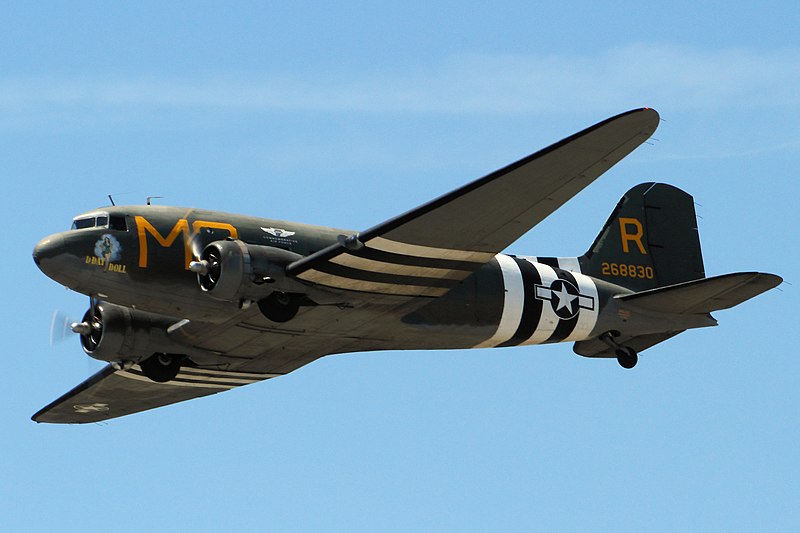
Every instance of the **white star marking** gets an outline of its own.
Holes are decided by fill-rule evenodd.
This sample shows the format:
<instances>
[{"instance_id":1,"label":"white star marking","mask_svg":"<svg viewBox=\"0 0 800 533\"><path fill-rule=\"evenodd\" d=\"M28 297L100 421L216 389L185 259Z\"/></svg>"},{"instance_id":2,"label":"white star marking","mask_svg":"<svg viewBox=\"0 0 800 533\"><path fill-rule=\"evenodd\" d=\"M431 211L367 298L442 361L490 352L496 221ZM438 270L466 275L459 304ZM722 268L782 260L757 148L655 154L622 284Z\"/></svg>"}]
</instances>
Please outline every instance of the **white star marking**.
<instances>
[{"instance_id":1,"label":"white star marking","mask_svg":"<svg viewBox=\"0 0 800 533\"><path fill-rule=\"evenodd\" d=\"M557 311L563 308L568 308L569 311L572 311L572 302L579 296L571 294L567 291L566 287L563 283L560 292L552 291L553 294L558 297L558 304L555 311Z\"/></svg>"}]
</instances>

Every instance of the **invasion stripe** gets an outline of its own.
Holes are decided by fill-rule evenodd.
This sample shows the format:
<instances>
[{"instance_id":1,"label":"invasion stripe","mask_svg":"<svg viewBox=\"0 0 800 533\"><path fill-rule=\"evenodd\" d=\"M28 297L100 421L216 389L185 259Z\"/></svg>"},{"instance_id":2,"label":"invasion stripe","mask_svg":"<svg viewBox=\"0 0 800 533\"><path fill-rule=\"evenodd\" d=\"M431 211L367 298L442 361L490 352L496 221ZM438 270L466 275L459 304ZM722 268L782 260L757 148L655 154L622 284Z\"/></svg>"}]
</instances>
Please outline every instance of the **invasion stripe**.
<instances>
[{"instance_id":1,"label":"invasion stripe","mask_svg":"<svg viewBox=\"0 0 800 533\"><path fill-rule=\"evenodd\" d=\"M407 265L380 261L350 254L342 254L331 259L330 262L347 267L363 270L367 270L383 272L389 274L393 274L446 279L462 280L471 274L471 271L449 269Z\"/></svg>"},{"instance_id":2,"label":"invasion stripe","mask_svg":"<svg viewBox=\"0 0 800 533\"><path fill-rule=\"evenodd\" d=\"M538 293L542 287L550 287L553 281L557 279L555 271L552 267L544 264L532 262L530 258L526 259L533 264L540 276L540 288L531 287L531 291L536 292L537 299L541 306L541 312L535 332L527 339L522 343L526 345L543 343L549 338L555 329L560 319L553 309L550 298L542 299L542 294ZM549 292L547 296L551 296Z\"/></svg>"},{"instance_id":3,"label":"invasion stripe","mask_svg":"<svg viewBox=\"0 0 800 533\"><path fill-rule=\"evenodd\" d=\"M574 274L577 282L580 295L579 298L579 312L578 321L575 328L570 336L565 339L565 341L574 341L583 340L587 338L596 325L599 312L599 301L597 288L592 279L586 275Z\"/></svg>"},{"instance_id":4,"label":"invasion stripe","mask_svg":"<svg viewBox=\"0 0 800 533\"><path fill-rule=\"evenodd\" d=\"M375 271L363 270L331 263L324 263L317 266L315 270L343 278L372 282L381 283L403 285L410 285L426 287L436 287L451 288L458 284L459 280L426 277L408 276Z\"/></svg>"},{"instance_id":5,"label":"invasion stripe","mask_svg":"<svg viewBox=\"0 0 800 533\"><path fill-rule=\"evenodd\" d=\"M251 374L259 377L252 378L238 377L234 376L230 377L226 376L210 375L198 373L198 370L203 371L189 367L182 367L174 379L178 381L190 383L200 383L223 386L240 386L254 383L278 376L269 374ZM136 365L124 372L149 379L141 369L140 365Z\"/></svg>"},{"instance_id":6,"label":"invasion stripe","mask_svg":"<svg viewBox=\"0 0 800 533\"><path fill-rule=\"evenodd\" d=\"M178 372L177 377L185 379L195 379L223 383L227 382L236 383L254 383L280 375L278 374L256 374L241 372L227 372L223 370L207 370L200 368L196 368L189 366L182 366ZM145 375L141 365L134 365L128 370L140 374Z\"/></svg>"},{"instance_id":7,"label":"invasion stripe","mask_svg":"<svg viewBox=\"0 0 800 533\"><path fill-rule=\"evenodd\" d=\"M181 371L176 377L186 380L194 380L203 382L224 383L240 384L242 385L255 383L270 378L266 377L256 379L228 377L214 376L192 373L185 373L182 368Z\"/></svg>"},{"instance_id":8,"label":"invasion stripe","mask_svg":"<svg viewBox=\"0 0 800 533\"><path fill-rule=\"evenodd\" d=\"M535 286L541 283L541 278L539 273L535 266L529 261L515 257L513 259L521 271L524 289L524 306L518 327L515 333L510 339L498 345L502 347L507 346L515 346L519 345L531 337L535 332L540 320L542 312L543 302L536 298L535 290Z\"/></svg>"},{"instance_id":9,"label":"invasion stripe","mask_svg":"<svg viewBox=\"0 0 800 533\"><path fill-rule=\"evenodd\" d=\"M482 264L470 261L464 261L426 257L422 257L384 251L372 248L368 242L363 248L355 251L347 250L347 254L361 257L387 263L454 270L462 270L472 272Z\"/></svg>"},{"instance_id":10,"label":"invasion stripe","mask_svg":"<svg viewBox=\"0 0 800 533\"><path fill-rule=\"evenodd\" d=\"M371 282L337 276L311 269L303 272L297 276L300 279L334 288L379 294L407 296L426 296L435 297L443 295L450 290L449 288L409 285L400 285L392 283Z\"/></svg>"},{"instance_id":11,"label":"invasion stripe","mask_svg":"<svg viewBox=\"0 0 800 533\"><path fill-rule=\"evenodd\" d=\"M158 385L167 385L204 388L227 389L232 389L240 385L226 384L194 383L175 380L163 383L154 382L145 376L134 373L129 370L117 371L115 374L126 378Z\"/></svg>"},{"instance_id":12,"label":"invasion stripe","mask_svg":"<svg viewBox=\"0 0 800 533\"><path fill-rule=\"evenodd\" d=\"M578 257L549 257L525 256L525 259L552 267L570 271L572 272L581 273L581 269Z\"/></svg>"},{"instance_id":13,"label":"invasion stripe","mask_svg":"<svg viewBox=\"0 0 800 533\"><path fill-rule=\"evenodd\" d=\"M250 384L262 381L262 379L244 379L217 377L211 378L194 374L185 374L182 368L173 380L196 383L201 383L225 385L229 385L229 384L237 386ZM128 370L129 372L147 377L145 373L135 366Z\"/></svg>"},{"instance_id":14,"label":"invasion stripe","mask_svg":"<svg viewBox=\"0 0 800 533\"><path fill-rule=\"evenodd\" d=\"M572 333L578 321L579 311L579 307L576 312L576 315L568 319L561 319L553 332L546 342L549 343L554 343L562 341ZM578 284L573 275L567 271L558 269L555 270L556 276L560 279L571 283L574 287L578 288ZM579 302L575 302L576 308Z\"/></svg>"},{"instance_id":15,"label":"invasion stripe","mask_svg":"<svg viewBox=\"0 0 800 533\"><path fill-rule=\"evenodd\" d=\"M527 258L541 264L549 266L553 268L559 268L559 262L557 258L553 257L537 257L533 258Z\"/></svg>"},{"instance_id":16,"label":"invasion stripe","mask_svg":"<svg viewBox=\"0 0 800 533\"><path fill-rule=\"evenodd\" d=\"M410 244L392 240L381 237L374 237L365 243L370 247L382 251L414 256L431 258L448 259L479 263L483 264L491 260L497 254L493 252L483 252L430 247L426 246Z\"/></svg>"},{"instance_id":17,"label":"invasion stripe","mask_svg":"<svg viewBox=\"0 0 800 533\"><path fill-rule=\"evenodd\" d=\"M577 257L565 257L561 258L558 258L558 266L563 270L571 271L572 272L581 273L581 269L579 261Z\"/></svg>"},{"instance_id":18,"label":"invasion stripe","mask_svg":"<svg viewBox=\"0 0 800 533\"><path fill-rule=\"evenodd\" d=\"M513 258L503 254L498 254L496 258L502 273L504 289L504 299L501 317L496 331L492 336L474 347L478 348L493 347L511 338L517 330L523 312L524 302L524 288L521 271Z\"/></svg>"},{"instance_id":19,"label":"invasion stripe","mask_svg":"<svg viewBox=\"0 0 800 533\"><path fill-rule=\"evenodd\" d=\"M237 378L250 378L256 380L261 380L269 378L282 376L284 374L270 373L254 373L235 371L220 370L189 367L181 367L181 373L187 373L208 375L213 376Z\"/></svg>"}]
</instances>

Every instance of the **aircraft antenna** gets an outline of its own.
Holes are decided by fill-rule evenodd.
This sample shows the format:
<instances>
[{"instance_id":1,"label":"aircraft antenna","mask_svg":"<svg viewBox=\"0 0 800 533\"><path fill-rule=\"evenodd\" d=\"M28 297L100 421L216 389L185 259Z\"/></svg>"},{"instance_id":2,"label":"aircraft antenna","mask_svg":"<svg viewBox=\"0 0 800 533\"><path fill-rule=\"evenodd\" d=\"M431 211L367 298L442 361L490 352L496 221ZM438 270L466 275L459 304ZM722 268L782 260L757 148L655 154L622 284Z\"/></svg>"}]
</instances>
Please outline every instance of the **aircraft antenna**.
<instances>
[{"instance_id":1,"label":"aircraft antenna","mask_svg":"<svg viewBox=\"0 0 800 533\"><path fill-rule=\"evenodd\" d=\"M113 199L111 194L108 194L108 197L110 201L112 206L114 206L116 205Z\"/></svg>"},{"instance_id":2,"label":"aircraft antenna","mask_svg":"<svg viewBox=\"0 0 800 533\"><path fill-rule=\"evenodd\" d=\"M151 205L151 200L153 199L157 199L164 198L161 196L149 196L147 197L146 198L146 205Z\"/></svg>"}]
</instances>

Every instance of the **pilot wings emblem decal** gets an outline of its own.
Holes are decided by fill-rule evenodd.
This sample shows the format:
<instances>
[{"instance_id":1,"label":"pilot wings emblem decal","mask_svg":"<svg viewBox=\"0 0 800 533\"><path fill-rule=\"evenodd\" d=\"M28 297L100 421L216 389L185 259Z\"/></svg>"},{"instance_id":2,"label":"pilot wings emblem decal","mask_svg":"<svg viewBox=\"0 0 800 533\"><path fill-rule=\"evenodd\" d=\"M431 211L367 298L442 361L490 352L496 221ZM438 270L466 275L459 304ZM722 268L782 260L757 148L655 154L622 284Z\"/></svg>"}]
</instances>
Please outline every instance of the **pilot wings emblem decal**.
<instances>
[{"instance_id":1,"label":"pilot wings emblem decal","mask_svg":"<svg viewBox=\"0 0 800 533\"><path fill-rule=\"evenodd\" d=\"M296 232L284 230L284 229L270 227L270 228L261 227L262 230L271 235L276 237L283 238L287 238L293 236Z\"/></svg>"}]
</instances>

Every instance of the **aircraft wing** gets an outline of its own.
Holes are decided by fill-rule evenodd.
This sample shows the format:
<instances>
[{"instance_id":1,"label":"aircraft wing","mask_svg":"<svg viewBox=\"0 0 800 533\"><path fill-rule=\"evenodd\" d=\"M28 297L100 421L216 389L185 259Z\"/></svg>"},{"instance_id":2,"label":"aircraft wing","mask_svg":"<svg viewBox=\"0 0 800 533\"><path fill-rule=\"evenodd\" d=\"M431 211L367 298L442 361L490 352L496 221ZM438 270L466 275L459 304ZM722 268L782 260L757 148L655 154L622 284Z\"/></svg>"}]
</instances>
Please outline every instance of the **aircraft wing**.
<instances>
[{"instance_id":1,"label":"aircraft wing","mask_svg":"<svg viewBox=\"0 0 800 533\"><path fill-rule=\"evenodd\" d=\"M175 380L165 383L156 383L144 376L137 364L127 370L116 370L109 365L32 416L32 420L37 422L58 423L82 423L97 422L220 392L273 377L279 374L263 374L209 370L183 366Z\"/></svg>"},{"instance_id":2,"label":"aircraft wing","mask_svg":"<svg viewBox=\"0 0 800 533\"><path fill-rule=\"evenodd\" d=\"M644 108L630 111L608 119L406 213L375 226L359 234L341 238L338 243L289 265L287 272L302 280L331 288L381 294L436 297L445 293L553 212L650 137L658 125L659 117L655 110Z\"/></svg>"}]
</instances>

